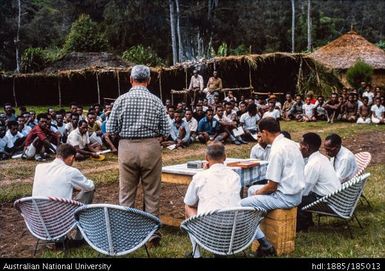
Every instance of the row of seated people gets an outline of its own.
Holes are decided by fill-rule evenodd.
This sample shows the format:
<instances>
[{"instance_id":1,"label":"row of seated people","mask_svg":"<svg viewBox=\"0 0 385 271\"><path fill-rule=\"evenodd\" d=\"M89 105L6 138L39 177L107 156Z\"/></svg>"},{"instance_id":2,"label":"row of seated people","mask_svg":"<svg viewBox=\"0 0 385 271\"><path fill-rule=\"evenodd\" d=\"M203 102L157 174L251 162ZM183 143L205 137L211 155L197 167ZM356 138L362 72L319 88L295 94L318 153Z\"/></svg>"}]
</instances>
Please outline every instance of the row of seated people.
<instances>
[{"instance_id":1,"label":"row of seated people","mask_svg":"<svg viewBox=\"0 0 385 271\"><path fill-rule=\"evenodd\" d=\"M83 160L89 157L99 158L98 152L107 148L116 154L117 150L118 138L113 135L107 135L105 129L106 124L113 105L106 105L102 111L101 106L97 104L88 109L88 113L84 115L82 106L71 104L69 112L62 109L57 112L51 108L45 113L36 115L34 111L28 111L21 107L20 114L16 116L12 107L9 103L4 106L4 113L0 115L0 159L6 159L18 154L22 154L21 158L30 159L34 158L39 161L45 160L49 153L54 153L58 145L67 142L76 147L77 151L76 160Z\"/></svg>"}]
</instances>

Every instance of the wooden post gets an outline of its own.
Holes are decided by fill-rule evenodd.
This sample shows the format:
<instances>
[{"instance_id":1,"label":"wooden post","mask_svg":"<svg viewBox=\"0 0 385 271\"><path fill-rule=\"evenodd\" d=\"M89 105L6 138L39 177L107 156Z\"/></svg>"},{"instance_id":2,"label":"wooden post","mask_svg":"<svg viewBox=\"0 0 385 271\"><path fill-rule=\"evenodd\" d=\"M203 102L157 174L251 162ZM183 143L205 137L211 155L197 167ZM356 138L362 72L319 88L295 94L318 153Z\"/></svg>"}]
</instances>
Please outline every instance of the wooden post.
<instances>
[{"instance_id":1,"label":"wooden post","mask_svg":"<svg viewBox=\"0 0 385 271\"><path fill-rule=\"evenodd\" d=\"M96 77L97 89L98 99L98 103L99 105L101 101L100 98L101 98L100 95L100 90L99 81L98 72L96 72Z\"/></svg>"},{"instance_id":2,"label":"wooden post","mask_svg":"<svg viewBox=\"0 0 385 271\"><path fill-rule=\"evenodd\" d=\"M118 87L118 96L120 96L121 95L120 82L119 70L116 70L117 81Z\"/></svg>"},{"instance_id":3,"label":"wooden post","mask_svg":"<svg viewBox=\"0 0 385 271\"><path fill-rule=\"evenodd\" d=\"M15 89L15 82L16 78L17 77L13 76L13 95L15 106L15 107L19 106L17 104L16 94Z\"/></svg>"},{"instance_id":4,"label":"wooden post","mask_svg":"<svg viewBox=\"0 0 385 271\"><path fill-rule=\"evenodd\" d=\"M160 69L159 74L159 88L160 94L160 98L163 102L162 95L162 69Z\"/></svg>"},{"instance_id":5,"label":"wooden post","mask_svg":"<svg viewBox=\"0 0 385 271\"><path fill-rule=\"evenodd\" d=\"M300 83L302 71L302 67L303 61L302 57L300 57L300 62L299 69L298 73L297 84L296 86L297 90L295 94L298 93L300 93Z\"/></svg>"},{"instance_id":6,"label":"wooden post","mask_svg":"<svg viewBox=\"0 0 385 271\"><path fill-rule=\"evenodd\" d=\"M62 105L62 99L61 88L60 77L58 77L58 92L59 106L60 108Z\"/></svg>"},{"instance_id":7,"label":"wooden post","mask_svg":"<svg viewBox=\"0 0 385 271\"><path fill-rule=\"evenodd\" d=\"M251 68L250 63L248 63L249 69L249 85L251 89L250 90L250 95L252 95L253 90L252 81L251 72Z\"/></svg>"}]
</instances>

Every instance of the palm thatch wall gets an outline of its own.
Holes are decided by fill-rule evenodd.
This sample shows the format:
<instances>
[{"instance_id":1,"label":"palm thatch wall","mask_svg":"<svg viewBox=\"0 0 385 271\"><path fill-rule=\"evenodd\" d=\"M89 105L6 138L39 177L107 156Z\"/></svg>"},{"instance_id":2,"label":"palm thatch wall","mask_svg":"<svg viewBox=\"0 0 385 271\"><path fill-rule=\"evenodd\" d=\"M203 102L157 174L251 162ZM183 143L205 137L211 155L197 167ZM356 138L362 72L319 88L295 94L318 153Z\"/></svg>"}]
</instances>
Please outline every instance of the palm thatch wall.
<instances>
[{"instance_id":1,"label":"palm thatch wall","mask_svg":"<svg viewBox=\"0 0 385 271\"><path fill-rule=\"evenodd\" d=\"M173 67L151 68L151 81L149 89L163 100L172 98L171 90L182 90L188 86L193 71L196 67L204 79L206 84L213 71L217 70L225 88L233 88L252 87L254 91L266 93L270 91L295 94L312 90L316 93L329 94L334 87L339 87L340 83L335 73L321 65L311 58L301 54L272 53L270 54L222 57L196 63L183 63ZM18 105L44 105L53 104L68 105L72 100L84 104L103 102L103 98L115 98L127 91L130 85L128 80L131 67L92 67L83 69L60 71L53 73L11 74L0 74L0 103L11 102ZM239 95L249 96L251 91L235 91ZM174 96L174 102L185 99L184 95Z\"/></svg>"}]
</instances>

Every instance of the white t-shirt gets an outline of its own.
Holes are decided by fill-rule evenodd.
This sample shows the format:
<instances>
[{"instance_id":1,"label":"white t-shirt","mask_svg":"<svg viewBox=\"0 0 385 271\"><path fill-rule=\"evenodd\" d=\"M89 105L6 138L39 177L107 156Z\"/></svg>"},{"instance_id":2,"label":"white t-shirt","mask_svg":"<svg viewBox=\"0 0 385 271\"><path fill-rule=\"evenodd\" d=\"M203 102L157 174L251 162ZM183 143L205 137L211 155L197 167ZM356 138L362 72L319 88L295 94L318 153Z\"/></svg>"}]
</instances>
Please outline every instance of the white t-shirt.
<instances>
[{"instance_id":1,"label":"white t-shirt","mask_svg":"<svg viewBox=\"0 0 385 271\"><path fill-rule=\"evenodd\" d=\"M194 175L192 181L189 185L184 200L184 204L191 206L197 206L197 214L217 209L236 207L240 206L240 191L241 187L240 176L232 170L228 168L223 164L214 164L208 169L200 172Z\"/></svg>"},{"instance_id":2,"label":"white t-shirt","mask_svg":"<svg viewBox=\"0 0 385 271\"><path fill-rule=\"evenodd\" d=\"M312 192L313 192L320 196L324 196L329 194L335 191L341 187L341 183L338 178L334 169L330 163L328 158L322 154L318 151L310 155L304 171L305 179L305 188L303 194L305 196Z\"/></svg>"},{"instance_id":3,"label":"white t-shirt","mask_svg":"<svg viewBox=\"0 0 385 271\"><path fill-rule=\"evenodd\" d=\"M382 119L382 115L385 111L385 107L382 105L378 106L376 105L372 105L371 110L372 113L373 111L374 116L379 119Z\"/></svg>"},{"instance_id":4,"label":"white t-shirt","mask_svg":"<svg viewBox=\"0 0 385 271\"><path fill-rule=\"evenodd\" d=\"M314 110L316 107L316 105L314 104L306 104L306 102L303 106L304 114L309 117L313 117L314 115Z\"/></svg>"},{"instance_id":5,"label":"white t-shirt","mask_svg":"<svg viewBox=\"0 0 385 271\"><path fill-rule=\"evenodd\" d=\"M196 132L198 127L198 123L196 119L193 117L189 120L191 121L187 121L185 117L182 119L188 123L190 132Z\"/></svg>"},{"instance_id":6,"label":"white t-shirt","mask_svg":"<svg viewBox=\"0 0 385 271\"><path fill-rule=\"evenodd\" d=\"M51 196L64 198L68 199L72 199L73 189L81 190L86 192L94 190L95 187L93 181L89 180L77 169L73 167L67 165L60 159L56 159L49 163L43 163L36 166L36 169L33 183L32 196L36 197L40 196L44 196L46 197Z\"/></svg>"},{"instance_id":7,"label":"white t-shirt","mask_svg":"<svg viewBox=\"0 0 385 271\"><path fill-rule=\"evenodd\" d=\"M287 195L294 195L302 192L303 188L305 187L304 176L304 161L297 143L284 137L281 133L280 135L275 138L272 144L266 176L267 179L278 183L277 191Z\"/></svg>"},{"instance_id":8,"label":"white t-shirt","mask_svg":"<svg viewBox=\"0 0 385 271\"><path fill-rule=\"evenodd\" d=\"M268 161L271 150L271 146L270 144L265 147L267 148L263 148L258 142L251 150L250 154L250 158L255 159L266 161Z\"/></svg>"},{"instance_id":9,"label":"white t-shirt","mask_svg":"<svg viewBox=\"0 0 385 271\"><path fill-rule=\"evenodd\" d=\"M22 135L23 133L23 136L27 136L32 129L30 126L24 125L24 127L21 132Z\"/></svg>"},{"instance_id":10,"label":"white t-shirt","mask_svg":"<svg viewBox=\"0 0 385 271\"><path fill-rule=\"evenodd\" d=\"M87 144L90 144L89 136L88 132L82 135L80 133L79 128L78 128L74 130L68 135L67 142L67 143L73 146L79 146L80 149L84 149Z\"/></svg>"},{"instance_id":11,"label":"white t-shirt","mask_svg":"<svg viewBox=\"0 0 385 271\"><path fill-rule=\"evenodd\" d=\"M250 116L248 112L247 112L243 114L242 114L240 118L240 123L243 123L244 125L243 127L250 130L251 129L257 130L257 123L260 119L260 117L257 113L255 116Z\"/></svg>"},{"instance_id":12,"label":"white t-shirt","mask_svg":"<svg viewBox=\"0 0 385 271\"><path fill-rule=\"evenodd\" d=\"M281 118L280 117L280 111L277 109L272 110L274 111L267 111L264 113L262 118L271 117L275 119Z\"/></svg>"},{"instance_id":13,"label":"white t-shirt","mask_svg":"<svg viewBox=\"0 0 385 271\"><path fill-rule=\"evenodd\" d=\"M365 91L362 95L362 97L368 97L368 104L372 104L373 103L373 99L375 95L373 94L375 93L371 92Z\"/></svg>"},{"instance_id":14,"label":"white t-shirt","mask_svg":"<svg viewBox=\"0 0 385 271\"><path fill-rule=\"evenodd\" d=\"M18 132L14 135L13 136L9 129L8 131L7 129L7 133L6 131L5 137L7 137L7 140L8 148L10 148L14 147L14 143L20 138L22 138L25 136L22 133Z\"/></svg>"},{"instance_id":15,"label":"white t-shirt","mask_svg":"<svg viewBox=\"0 0 385 271\"><path fill-rule=\"evenodd\" d=\"M337 155L331 159L331 162L341 183L343 183L353 178L357 171L357 166L354 154L349 150L343 146L341 146L341 148Z\"/></svg>"}]
</instances>

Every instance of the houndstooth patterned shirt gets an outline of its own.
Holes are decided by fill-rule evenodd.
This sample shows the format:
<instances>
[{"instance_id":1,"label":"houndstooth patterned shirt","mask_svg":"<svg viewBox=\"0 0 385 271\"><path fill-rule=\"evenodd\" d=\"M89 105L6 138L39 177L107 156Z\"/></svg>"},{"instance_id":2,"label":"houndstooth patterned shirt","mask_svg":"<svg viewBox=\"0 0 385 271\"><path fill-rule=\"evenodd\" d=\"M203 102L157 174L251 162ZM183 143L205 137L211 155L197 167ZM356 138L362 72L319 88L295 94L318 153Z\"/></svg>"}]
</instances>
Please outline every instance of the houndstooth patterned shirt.
<instances>
[{"instance_id":1,"label":"houndstooth patterned shirt","mask_svg":"<svg viewBox=\"0 0 385 271\"><path fill-rule=\"evenodd\" d=\"M114 103L112 111L108 120L106 128L108 133L119 134L120 138L133 139L146 138L162 136L167 137L170 133L170 125L166 116L166 112L160 99L151 93L146 87L132 87L128 92L118 97Z\"/></svg>"}]
</instances>

